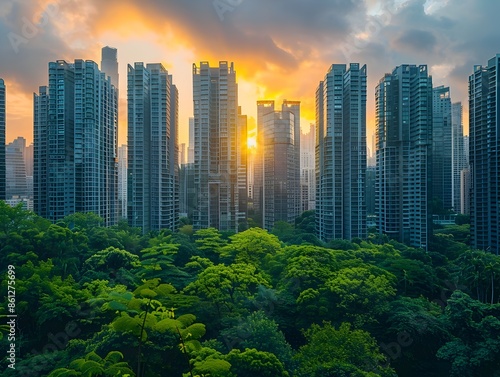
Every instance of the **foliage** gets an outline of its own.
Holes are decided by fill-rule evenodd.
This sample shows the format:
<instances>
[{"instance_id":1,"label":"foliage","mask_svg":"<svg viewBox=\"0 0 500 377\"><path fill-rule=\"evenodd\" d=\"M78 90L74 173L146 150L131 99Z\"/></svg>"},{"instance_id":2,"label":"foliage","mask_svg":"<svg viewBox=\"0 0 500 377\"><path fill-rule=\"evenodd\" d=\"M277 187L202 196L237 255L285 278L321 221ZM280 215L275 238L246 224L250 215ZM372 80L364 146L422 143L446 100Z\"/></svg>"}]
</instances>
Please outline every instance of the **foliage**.
<instances>
[{"instance_id":1,"label":"foliage","mask_svg":"<svg viewBox=\"0 0 500 377\"><path fill-rule=\"evenodd\" d=\"M299 363L298 376L316 376L335 375L341 371L350 373L345 375L361 376L395 376L392 370L386 366L386 358L380 352L376 341L367 332L360 330L351 330L350 323L344 323L337 329L327 322L323 326L313 325L305 332L307 344L301 347L296 357Z\"/></svg>"},{"instance_id":2,"label":"foliage","mask_svg":"<svg viewBox=\"0 0 500 377\"><path fill-rule=\"evenodd\" d=\"M464 219L436 230L428 251L411 248L372 231L366 240L333 240L326 245L314 236L314 211L304 212L294 224L278 223L271 233L255 227L236 234L211 228L195 231L187 222L179 233L166 230L144 233L123 221L105 228L101 219L93 214L73 214L55 225L20 207L10 207L0 201L0 271L6 276L9 264L15 267L16 313L22 320L15 339L23 351L16 356L16 370L7 369L1 374L7 377L25 373L48 376L212 376L232 377L251 376L396 376L497 376L500 350L500 257L486 251L473 250L468 245L469 224ZM8 326L0 325L0 347L9 349ZM8 292L8 279L1 279L0 290ZM8 296L4 295L0 307L8 308Z\"/></svg>"}]
</instances>

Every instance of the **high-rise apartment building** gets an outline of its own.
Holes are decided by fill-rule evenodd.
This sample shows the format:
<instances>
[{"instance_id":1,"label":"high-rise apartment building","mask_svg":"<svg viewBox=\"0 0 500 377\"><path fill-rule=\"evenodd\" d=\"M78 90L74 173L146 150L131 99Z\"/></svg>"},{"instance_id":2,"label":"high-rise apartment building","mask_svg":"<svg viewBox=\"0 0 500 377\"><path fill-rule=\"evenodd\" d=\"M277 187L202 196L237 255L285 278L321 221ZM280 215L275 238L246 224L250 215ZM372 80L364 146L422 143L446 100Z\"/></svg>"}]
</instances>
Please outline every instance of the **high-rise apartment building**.
<instances>
[{"instance_id":1,"label":"high-rise apartment building","mask_svg":"<svg viewBox=\"0 0 500 377\"><path fill-rule=\"evenodd\" d=\"M249 150L247 141L248 139L248 122L247 115L242 114L241 110L241 106L238 106L238 147L237 160L238 172L237 176L238 186L238 200L239 202L237 218L239 230L244 230L247 228L248 200L248 162Z\"/></svg>"},{"instance_id":2,"label":"high-rise apartment building","mask_svg":"<svg viewBox=\"0 0 500 377\"><path fill-rule=\"evenodd\" d=\"M107 46L102 48L101 55L101 71L111 78L111 83L118 91L119 85L118 62L117 59L117 49Z\"/></svg>"},{"instance_id":3,"label":"high-rise apartment building","mask_svg":"<svg viewBox=\"0 0 500 377\"><path fill-rule=\"evenodd\" d=\"M315 209L316 186L315 165L315 144L316 140L315 133L315 125L311 124L308 133L305 134L301 132L300 156L300 167L301 175L300 179L301 193L301 207L300 212Z\"/></svg>"},{"instance_id":4,"label":"high-rise apartment building","mask_svg":"<svg viewBox=\"0 0 500 377\"><path fill-rule=\"evenodd\" d=\"M470 152L469 145L469 136L464 136L463 139L464 150L465 158L465 166L468 168L470 166L470 162L469 153Z\"/></svg>"},{"instance_id":5,"label":"high-rise apartment building","mask_svg":"<svg viewBox=\"0 0 500 377\"><path fill-rule=\"evenodd\" d=\"M461 212L461 199L462 195L461 184L461 171L467 168L466 161L466 157L464 149L463 123L462 116L462 102L452 103L452 207L455 212Z\"/></svg>"},{"instance_id":6,"label":"high-rise apartment building","mask_svg":"<svg viewBox=\"0 0 500 377\"><path fill-rule=\"evenodd\" d=\"M128 65L128 176L127 180L128 188L128 221L131 226L142 228L143 232L153 230L170 229L175 231L178 227L179 207L178 184L178 92L176 86L172 83L172 78L162 64L151 64L135 63L133 67Z\"/></svg>"},{"instance_id":7,"label":"high-rise apartment building","mask_svg":"<svg viewBox=\"0 0 500 377\"><path fill-rule=\"evenodd\" d=\"M361 66L356 63L351 63L348 68L345 64L333 64L328 71L324 79L319 85L316 93L316 230L319 238L326 242L334 239L351 239L355 237L366 238L366 211L365 198L366 160L366 93L367 77L366 66Z\"/></svg>"},{"instance_id":8,"label":"high-rise apartment building","mask_svg":"<svg viewBox=\"0 0 500 377\"><path fill-rule=\"evenodd\" d=\"M442 213L447 210L450 210L453 206L453 184L452 161L453 150L452 125L452 107L449 87L440 86L433 89L433 98L432 109L433 113L432 140L432 192L435 209Z\"/></svg>"},{"instance_id":9,"label":"high-rise apartment building","mask_svg":"<svg viewBox=\"0 0 500 377\"><path fill-rule=\"evenodd\" d=\"M77 212L93 212L102 217L106 225L116 224L118 218L117 197L117 92L110 79L98 69L97 63L91 61L77 60L73 63L60 60L49 63L49 87L40 87L39 93L34 95L34 189L35 211L40 215L52 221L56 221L67 215Z\"/></svg>"},{"instance_id":10,"label":"high-rise apartment building","mask_svg":"<svg viewBox=\"0 0 500 377\"><path fill-rule=\"evenodd\" d=\"M5 152L6 130L6 89L5 85L4 80L0 78L0 200L6 200L6 167Z\"/></svg>"},{"instance_id":11,"label":"high-rise apartment building","mask_svg":"<svg viewBox=\"0 0 500 377\"><path fill-rule=\"evenodd\" d=\"M261 201L263 228L271 231L277 221L284 221L292 224L300 212L296 207L299 185L296 175L298 162L296 158L296 140L300 135L295 134L295 116L294 112L284 110L268 112L263 116L261 127L258 132L261 133L262 147L262 178Z\"/></svg>"},{"instance_id":12,"label":"high-rise apartment building","mask_svg":"<svg viewBox=\"0 0 500 377\"><path fill-rule=\"evenodd\" d=\"M264 211L263 187L264 183L264 132L262 132L264 125L264 118L267 114L275 112L275 100L259 100L257 103L257 129L256 138L257 142L253 164L253 188L252 192L253 196L253 207L256 214L257 222L259 226L264 227L263 215Z\"/></svg>"},{"instance_id":13,"label":"high-rise apartment building","mask_svg":"<svg viewBox=\"0 0 500 377\"><path fill-rule=\"evenodd\" d=\"M194 163L194 139L195 135L194 124L194 118L190 117L189 120L189 136L188 155L188 159L187 163Z\"/></svg>"},{"instance_id":14,"label":"high-rise apartment building","mask_svg":"<svg viewBox=\"0 0 500 377\"><path fill-rule=\"evenodd\" d=\"M376 194L376 208L379 232L385 234L414 247L427 248L432 228L432 223L430 211L431 194L431 164L433 115L432 110L433 94L432 79L428 74L427 65L402 65L395 68L392 74L386 74L379 82L376 88L377 173Z\"/></svg>"},{"instance_id":15,"label":"high-rise apartment building","mask_svg":"<svg viewBox=\"0 0 500 377\"><path fill-rule=\"evenodd\" d=\"M238 231L241 216L239 194L239 147L242 143L238 117L238 94L234 64L221 61L218 67L210 67L209 62L201 62L199 66L193 65L194 142L194 170L196 193L196 206L193 210L193 225L194 229L214 227L220 230L227 230Z\"/></svg>"},{"instance_id":16,"label":"high-rise apartment building","mask_svg":"<svg viewBox=\"0 0 500 377\"><path fill-rule=\"evenodd\" d=\"M262 100L257 102L257 148L254 160L253 194L254 206L261 224L266 230L271 230L277 221L284 221L292 223L300 214L301 207L300 172L300 102L284 100L280 111L275 111L275 102L271 100Z\"/></svg>"},{"instance_id":17,"label":"high-rise apartment building","mask_svg":"<svg viewBox=\"0 0 500 377\"><path fill-rule=\"evenodd\" d=\"M24 157L26 145L26 139L19 137L12 142L6 145L6 199L28 199L28 192L26 168Z\"/></svg>"},{"instance_id":18,"label":"high-rise apartment building","mask_svg":"<svg viewBox=\"0 0 500 377\"><path fill-rule=\"evenodd\" d=\"M25 161L26 139L19 137L12 142L6 145L6 203L11 206L16 206L21 203L26 210L33 210L32 190L32 177L27 178Z\"/></svg>"},{"instance_id":19,"label":"high-rise apartment building","mask_svg":"<svg viewBox=\"0 0 500 377\"><path fill-rule=\"evenodd\" d=\"M500 54L498 54L489 60L486 66L476 65L472 74L469 78L469 142L471 181L471 200L470 205L472 246L478 249L487 250L497 254L500 250L500 119Z\"/></svg>"},{"instance_id":20,"label":"high-rise apartment building","mask_svg":"<svg viewBox=\"0 0 500 377\"><path fill-rule=\"evenodd\" d=\"M460 206L460 213L466 215L470 215L470 203L471 191L470 193L471 185L471 175L469 169L463 169L460 173L460 187L461 191Z\"/></svg>"},{"instance_id":21,"label":"high-rise apartment building","mask_svg":"<svg viewBox=\"0 0 500 377\"><path fill-rule=\"evenodd\" d=\"M128 146L125 144L118 147L118 195L119 215L118 213L120 219L127 219L128 215L127 210L127 194L128 164Z\"/></svg>"}]
</instances>

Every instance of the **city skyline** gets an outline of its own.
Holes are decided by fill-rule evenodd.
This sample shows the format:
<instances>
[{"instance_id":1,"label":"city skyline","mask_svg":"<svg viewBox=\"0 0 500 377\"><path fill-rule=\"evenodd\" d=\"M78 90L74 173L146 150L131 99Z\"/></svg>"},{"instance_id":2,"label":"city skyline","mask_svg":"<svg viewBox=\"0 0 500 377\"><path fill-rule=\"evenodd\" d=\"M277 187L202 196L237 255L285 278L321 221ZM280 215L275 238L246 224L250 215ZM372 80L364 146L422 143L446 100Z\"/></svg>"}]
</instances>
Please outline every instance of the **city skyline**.
<instances>
[{"instance_id":1,"label":"city skyline","mask_svg":"<svg viewBox=\"0 0 500 377\"><path fill-rule=\"evenodd\" d=\"M367 135L372 135L375 129L374 90L377 81L389 68L402 64L427 64L435 85L449 86L454 100L464 103L464 128L468 134L467 78L476 63L496 53L495 41L500 35L493 18L500 5L485 1L464 1L459 4L438 0L384 1L380 0L321 2L314 6L299 0L288 1L286 7L277 2L270 4L263 1L221 1L201 3L192 1L130 1L98 3L94 1L69 4L64 0L47 2L40 0L28 4L17 1L7 2L0 7L0 31L8 37L0 40L0 77L5 79L9 94L7 106L7 143L21 135L32 143L32 94L40 86L47 84L44 75L48 62L58 60L90 59L99 62L100 48L108 45L118 49L120 88L126 86L126 66L136 61L161 61L179 82L179 143L188 143L188 119L192 115L191 64L200 61L234 61L238 69L240 100L243 114L249 114L249 129L256 123L255 100L274 98L279 102L290 97L302 102L301 123L304 127L314 121L314 95L316 83L331 64L355 61L368 66ZM119 144L126 142L126 94L123 89L120 93ZM211 38L216 38L218 43L211 43Z\"/></svg>"}]
</instances>

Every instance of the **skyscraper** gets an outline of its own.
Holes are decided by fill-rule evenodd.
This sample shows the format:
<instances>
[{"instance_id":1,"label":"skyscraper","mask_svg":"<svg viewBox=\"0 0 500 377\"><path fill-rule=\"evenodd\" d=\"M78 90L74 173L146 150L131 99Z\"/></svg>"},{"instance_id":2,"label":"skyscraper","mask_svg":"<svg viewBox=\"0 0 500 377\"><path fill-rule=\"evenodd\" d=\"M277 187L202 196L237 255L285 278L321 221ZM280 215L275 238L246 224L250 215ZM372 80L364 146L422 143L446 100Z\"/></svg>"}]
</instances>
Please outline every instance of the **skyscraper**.
<instances>
[{"instance_id":1,"label":"skyscraper","mask_svg":"<svg viewBox=\"0 0 500 377\"><path fill-rule=\"evenodd\" d=\"M301 131L300 116L300 101L294 101L285 99L282 104L282 114L289 112L294 115L294 128L293 132L294 136L294 160L293 167L295 172L293 178L292 190L293 194L293 210L296 214L295 217L299 216L301 212L301 204L300 197L301 199L300 188L300 154L301 148L300 137Z\"/></svg>"},{"instance_id":2,"label":"skyscraper","mask_svg":"<svg viewBox=\"0 0 500 377\"><path fill-rule=\"evenodd\" d=\"M26 139L19 137L12 142L6 145L6 199L28 199L28 192L26 168L24 157L24 154L26 146Z\"/></svg>"},{"instance_id":3,"label":"skyscraper","mask_svg":"<svg viewBox=\"0 0 500 377\"><path fill-rule=\"evenodd\" d=\"M470 193L471 185L471 175L469 169L463 169L460 173L460 187L461 191L460 206L460 213L466 215L470 215L470 205L471 191Z\"/></svg>"},{"instance_id":4,"label":"skyscraper","mask_svg":"<svg viewBox=\"0 0 500 377\"><path fill-rule=\"evenodd\" d=\"M286 110L267 112L263 117L261 127L258 132L262 134L261 138L262 142L262 188L261 192L263 228L270 231L278 220L292 223L300 213L296 207L299 185L296 175L298 163L296 153L296 138L301 137L295 134L295 113Z\"/></svg>"},{"instance_id":5,"label":"skyscraper","mask_svg":"<svg viewBox=\"0 0 500 377\"><path fill-rule=\"evenodd\" d=\"M135 63L133 67L128 65L128 183L128 219L131 226L142 228L143 232L154 230L166 229L176 230L178 226L179 207L178 186L178 92L176 86L172 83L172 78L162 64L151 64Z\"/></svg>"},{"instance_id":6,"label":"skyscraper","mask_svg":"<svg viewBox=\"0 0 500 377\"><path fill-rule=\"evenodd\" d=\"M452 103L452 207L455 212L461 212L461 171L467 168L466 161L466 157L464 149L463 123L462 118L462 102Z\"/></svg>"},{"instance_id":7,"label":"skyscraper","mask_svg":"<svg viewBox=\"0 0 500 377\"><path fill-rule=\"evenodd\" d=\"M258 221L257 222L259 226L264 227L263 214L264 216L264 200L263 196L264 174L264 132L262 132L264 125L264 116L275 111L275 104L274 100L261 100L257 102L257 141L256 150L254 155L253 198L254 211L256 212Z\"/></svg>"},{"instance_id":8,"label":"skyscraper","mask_svg":"<svg viewBox=\"0 0 500 377\"><path fill-rule=\"evenodd\" d=\"M471 181L471 199L470 206L472 247L485 250L498 254L500 250L500 129L500 54L498 54L489 60L487 66L475 65L473 74L469 78L469 141Z\"/></svg>"},{"instance_id":9,"label":"skyscraper","mask_svg":"<svg viewBox=\"0 0 500 377\"><path fill-rule=\"evenodd\" d=\"M107 46L102 48L101 55L101 71L105 73L106 75L111 77L111 83L118 91L119 85L118 63L117 58L117 49Z\"/></svg>"},{"instance_id":10,"label":"skyscraper","mask_svg":"<svg viewBox=\"0 0 500 377\"><path fill-rule=\"evenodd\" d=\"M319 238L326 242L334 239L351 239L355 237L366 238L366 216L365 193L366 163L366 66L361 66L356 63L351 63L348 68L345 64L333 64L328 71L324 79L319 85L316 93L316 230Z\"/></svg>"},{"instance_id":11,"label":"skyscraper","mask_svg":"<svg viewBox=\"0 0 500 377\"><path fill-rule=\"evenodd\" d=\"M241 215L239 208L238 170L238 150L242 142L238 128L238 96L234 64L221 61L218 67L210 67L209 62L201 62L199 67L193 64L193 94L194 116L194 170L196 191L197 195L196 206L193 211L193 223L194 229L214 227L220 230L227 230L238 231L238 219Z\"/></svg>"},{"instance_id":12,"label":"skyscraper","mask_svg":"<svg viewBox=\"0 0 500 377\"><path fill-rule=\"evenodd\" d=\"M280 111L275 111L274 100L262 100L257 102L257 151L254 162L254 205L264 228L268 230L272 229L276 221L284 221L292 223L299 216L301 206L300 195L300 102L284 100Z\"/></svg>"},{"instance_id":13,"label":"skyscraper","mask_svg":"<svg viewBox=\"0 0 500 377\"><path fill-rule=\"evenodd\" d=\"M308 134L301 133L300 156L300 165L301 175L300 179L301 191L301 211L299 212L315 209L316 185L315 166L315 144L316 140L315 133L315 125L311 123Z\"/></svg>"},{"instance_id":14,"label":"skyscraper","mask_svg":"<svg viewBox=\"0 0 500 377\"><path fill-rule=\"evenodd\" d=\"M379 232L390 236L409 245L426 249L428 247L432 226L429 204L432 197L430 180L431 174L432 130L432 102L433 98L432 79L428 74L426 65L402 65L395 68L392 74L386 74L379 82L376 88L377 174L376 181L376 208Z\"/></svg>"},{"instance_id":15,"label":"skyscraper","mask_svg":"<svg viewBox=\"0 0 500 377\"><path fill-rule=\"evenodd\" d=\"M194 163L194 139L195 135L194 124L194 118L190 117L189 120L189 136L188 155L188 163Z\"/></svg>"},{"instance_id":16,"label":"skyscraper","mask_svg":"<svg viewBox=\"0 0 500 377\"><path fill-rule=\"evenodd\" d=\"M238 172L237 176L238 186L238 202L239 202L237 219L239 228L239 230L243 230L247 228L248 198L248 160L249 150L247 141L248 137L247 132L247 128L248 122L247 115L242 114L241 110L241 106L238 106L238 133L237 160Z\"/></svg>"},{"instance_id":17,"label":"skyscraper","mask_svg":"<svg viewBox=\"0 0 500 377\"><path fill-rule=\"evenodd\" d=\"M0 200L6 200L6 171L5 148L6 126L6 90L4 80L0 78Z\"/></svg>"},{"instance_id":18,"label":"skyscraper","mask_svg":"<svg viewBox=\"0 0 500 377\"><path fill-rule=\"evenodd\" d=\"M73 63L59 60L49 63L49 87L40 87L39 94L34 94L34 183L35 211L45 218L55 221L75 212L92 212L101 216L107 226L116 223L118 210L117 201L117 93L109 78L99 70L96 63L92 61L77 60Z\"/></svg>"},{"instance_id":19,"label":"skyscraper","mask_svg":"<svg viewBox=\"0 0 500 377\"><path fill-rule=\"evenodd\" d=\"M432 143L432 192L435 209L441 211L450 210L453 206L453 200L452 191L453 187L452 158L453 151L452 136L452 117L450 91L448 87L440 86L433 89L433 102L432 106L433 112Z\"/></svg>"},{"instance_id":20,"label":"skyscraper","mask_svg":"<svg viewBox=\"0 0 500 377\"><path fill-rule=\"evenodd\" d=\"M119 214L119 218L123 219L124 217L126 220L128 215L127 210L127 194L128 162L128 146L125 144L118 147L118 196Z\"/></svg>"}]
</instances>

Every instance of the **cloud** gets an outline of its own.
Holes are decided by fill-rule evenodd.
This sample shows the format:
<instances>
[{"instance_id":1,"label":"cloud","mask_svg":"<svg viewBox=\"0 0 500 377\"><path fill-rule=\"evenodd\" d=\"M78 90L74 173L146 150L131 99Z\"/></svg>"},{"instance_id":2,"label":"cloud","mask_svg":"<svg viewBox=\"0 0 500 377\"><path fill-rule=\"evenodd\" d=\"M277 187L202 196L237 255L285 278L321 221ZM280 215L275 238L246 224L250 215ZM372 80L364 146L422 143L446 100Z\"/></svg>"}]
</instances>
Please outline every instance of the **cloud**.
<instances>
[{"instance_id":1,"label":"cloud","mask_svg":"<svg viewBox=\"0 0 500 377\"><path fill-rule=\"evenodd\" d=\"M427 53L431 53L435 48L437 44L437 40L433 33L429 31L419 30L405 30L394 42L393 46L399 49L408 51L412 53L418 54L423 52Z\"/></svg>"},{"instance_id":2,"label":"cloud","mask_svg":"<svg viewBox=\"0 0 500 377\"><path fill-rule=\"evenodd\" d=\"M110 35L119 48L119 56L132 57L133 61L120 60L121 67L134 61L176 61L173 66L174 80L182 80L186 87L180 94L190 108L189 68L182 71L188 76L176 77L180 64L190 65L201 60L208 60L214 63L220 60L234 61L239 80L255 85L255 96L265 96L279 100L284 98L302 100L304 117L314 122L314 95L316 87L332 63L359 62L368 66L368 117L373 116L374 87L383 74L402 64L424 64L442 69L431 72L436 82L451 86L453 100L467 101L467 79L475 64L486 64L487 60L499 51L500 30L497 26L500 2L485 0L319 0L312 2L308 0L89 0L3 0L0 5L0 76L6 79L10 92L19 91L24 94L8 98L29 98L31 93L47 82L47 63L54 60L79 58L99 60L100 44L107 44ZM20 35L17 54L8 36ZM240 98L250 104L243 110L251 114L255 107L248 98ZM18 109L25 108L31 113L31 103L9 107ZM192 57L194 61L181 62L177 54ZM52 10L48 17L39 19L44 9ZM135 48L142 38L147 41L141 49ZM215 9L214 4L225 4L224 8Z\"/></svg>"}]
</instances>

